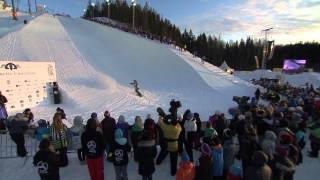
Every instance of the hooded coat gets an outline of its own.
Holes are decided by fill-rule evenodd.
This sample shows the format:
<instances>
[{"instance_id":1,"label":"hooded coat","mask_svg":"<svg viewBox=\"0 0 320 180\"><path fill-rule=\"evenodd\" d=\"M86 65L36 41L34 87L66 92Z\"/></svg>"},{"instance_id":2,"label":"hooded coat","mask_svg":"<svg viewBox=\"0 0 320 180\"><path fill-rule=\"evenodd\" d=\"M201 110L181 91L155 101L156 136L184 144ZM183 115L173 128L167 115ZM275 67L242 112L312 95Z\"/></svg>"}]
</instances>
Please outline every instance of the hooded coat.
<instances>
[{"instance_id":1,"label":"hooded coat","mask_svg":"<svg viewBox=\"0 0 320 180\"><path fill-rule=\"evenodd\" d=\"M28 123L29 125L27 118L26 119L22 113L18 113L17 115L11 118L9 118L9 120L7 124L7 129L8 127L9 132L11 135L18 134L24 134L25 132L28 128Z\"/></svg>"},{"instance_id":2,"label":"hooded coat","mask_svg":"<svg viewBox=\"0 0 320 180\"><path fill-rule=\"evenodd\" d=\"M84 154L88 159L97 159L102 157L103 155L104 149L105 147L103 137L101 133L96 130L96 126L90 125L92 123L96 123L94 119L90 119L87 124L86 130L85 131L81 136L81 143Z\"/></svg>"},{"instance_id":3,"label":"hooded coat","mask_svg":"<svg viewBox=\"0 0 320 180\"><path fill-rule=\"evenodd\" d=\"M261 151L257 151L253 154L251 166L249 166L245 173L245 180L271 180L272 171L270 167L267 165L268 159L267 155Z\"/></svg>"},{"instance_id":4,"label":"hooded coat","mask_svg":"<svg viewBox=\"0 0 320 180\"><path fill-rule=\"evenodd\" d=\"M235 157L237 152L236 149L235 145L232 138L228 138L230 139L225 140L223 144L223 157L224 161L223 165L225 170L228 170L234 163Z\"/></svg>"},{"instance_id":5,"label":"hooded coat","mask_svg":"<svg viewBox=\"0 0 320 180\"><path fill-rule=\"evenodd\" d=\"M111 146L110 151L112 154L112 161L115 167L116 166L120 166L127 165L128 163L128 152L132 151L131 150L131 146L129 144L127 139L121 129L116 129L115 134L115 140L113 144Z\"/></svg>"},{"instance_id":6,"label":"hooded coat","mask_svg":"<svg viewBox=\"0 0 320 180\"><path fill-rule=\"evenodd\" d=\"M130 127L130 126L126 121L124 116L122 115L120 115L118 121L116 125L116 129L121 129L123 133L123 136L126 138L128 138L128 131Z\"/></svg>"},{"instance_id":7,"label":"hooded coat","mask_svg":"<svg viewBox=\"0 0 320 180\"><path fill-rule=\"evenodd\" d=\"M108 143L112 143L114 140L114 134L116 127L116 123L115 119L109 116L107 117L106 117L101 121L101 125L104 138L107 144Z\"/></svg>"},{"instance_id":8,"label":"hooded coat","mask_svg":"<svg viewBox=\"0 0 320 180\"><path fill-rule=\"evenodd\" d=\"M213 176L217 176L218 177L223 175L224 164L223 153L224 153L223 148L221 145L216 145L218 146L213 147L212 152L212 163L213 161L212 169L213 173L212 174Z\"/></svg>"},{"instance_id":9,"label":"hooded coat","mask_svg":"<svg viewBox=\"0 0 320 180\"><path fill-rule=\"evenodd\" d=\"M154 158L156 157L157 153L156 143L154 139L150 139L146 137L139 141L137 147L137 159L139 163L139 174L142 176L147 176L147 177L151 175L155 172Z\"/></svg>"},{"instance_id":10,"label":"hooded coat","mask_svg":"<svg viewBox=\"0 0 320 180\"><path fill-rule=\"evenodd\" d=\"M70 129L70 130L72 137L72 145L73 149L81 149L81 136L85 129L85 126L83 124L83 120L81 116L77 116L74 118L73 125Z\"/></svg>"}]
</instances>

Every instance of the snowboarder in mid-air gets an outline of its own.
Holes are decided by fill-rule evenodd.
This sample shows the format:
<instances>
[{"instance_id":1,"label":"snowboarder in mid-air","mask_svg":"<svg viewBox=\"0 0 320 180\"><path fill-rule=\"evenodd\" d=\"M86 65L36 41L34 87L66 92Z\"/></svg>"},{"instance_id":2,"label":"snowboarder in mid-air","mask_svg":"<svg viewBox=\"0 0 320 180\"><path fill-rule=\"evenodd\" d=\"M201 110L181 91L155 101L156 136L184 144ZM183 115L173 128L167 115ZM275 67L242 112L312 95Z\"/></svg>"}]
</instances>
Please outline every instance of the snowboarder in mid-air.
<instances>
[{"instance_id":1,"label":"snowboarder in mid-air","mask_svg":"<svg viewBox=\"0 0 320 180\"><path fill-rule=\"evenodd\" d=\"M139 85L137 81L138 80L133 80L132 84L131 82L130 84L134 86L136 94L138 95L136 96L142 97L143 96L139 90Z\"/></svg>"}]
</instances>

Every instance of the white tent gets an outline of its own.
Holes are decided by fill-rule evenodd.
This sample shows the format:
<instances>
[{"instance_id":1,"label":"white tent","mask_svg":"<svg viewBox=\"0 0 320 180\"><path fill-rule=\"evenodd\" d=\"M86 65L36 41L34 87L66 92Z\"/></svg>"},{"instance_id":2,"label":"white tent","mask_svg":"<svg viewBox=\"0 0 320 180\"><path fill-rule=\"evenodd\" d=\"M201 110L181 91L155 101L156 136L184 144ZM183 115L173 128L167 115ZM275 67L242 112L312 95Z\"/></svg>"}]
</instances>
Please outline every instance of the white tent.
<instances>
[{"instance_id":1,"label":"white tent","mask_svg":"<svg viewBox=\"0 0 320 180\"><path fill-rule=\"evenodd\" d=\"M234 70L228 66L228 65L225 60L220 66L219 68L226 72L231 73L233 73Z\"/></svg>"}]
</instances>

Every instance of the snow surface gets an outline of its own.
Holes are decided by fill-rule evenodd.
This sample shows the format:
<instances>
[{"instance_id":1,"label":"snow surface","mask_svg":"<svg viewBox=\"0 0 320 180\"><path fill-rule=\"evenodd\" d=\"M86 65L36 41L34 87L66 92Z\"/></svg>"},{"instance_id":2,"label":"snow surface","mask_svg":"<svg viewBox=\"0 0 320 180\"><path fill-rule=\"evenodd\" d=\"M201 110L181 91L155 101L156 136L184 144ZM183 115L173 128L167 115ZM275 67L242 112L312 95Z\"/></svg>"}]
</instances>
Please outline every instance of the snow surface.
<instances>
[{"instance_id":1,"label":"snow surface","mask_svg":"<svg viewBox=\"0 0 320 180\"><path fill-rule=\"evenodd\" d=\"M102 111L109 110L114 116L125 114L130 123L136 115L144 116L148 113L155 114L156 107L161 106L167 111L169 102L173 98L181 100L183 105L181 112L188 108L200 113L203 119L207 119L211 113L217 110L227 113L228 108L236 105L232 100L233 95L252 95L255 89L252 85L238 78L234 78L213 66L199 64L190 54L175 50L171 47L164 45L112 28L84 20L61 17L55 18L50 15L43 15L36 18L19 31L10 33L0 40L0 54L1 60L44 61L54 61L56 65L58 82L63 92L63 103L60 107L64 108L70 121L75 115L83 115L86 119L92 111L97 111L102 118ZM55 110L56 106L43 106L31 107L37 119L41 118L50 119ZM141 98L137 97L129 83L136 79L140 85L142 92L145 96Z\"/></svg>"}]
</instances>

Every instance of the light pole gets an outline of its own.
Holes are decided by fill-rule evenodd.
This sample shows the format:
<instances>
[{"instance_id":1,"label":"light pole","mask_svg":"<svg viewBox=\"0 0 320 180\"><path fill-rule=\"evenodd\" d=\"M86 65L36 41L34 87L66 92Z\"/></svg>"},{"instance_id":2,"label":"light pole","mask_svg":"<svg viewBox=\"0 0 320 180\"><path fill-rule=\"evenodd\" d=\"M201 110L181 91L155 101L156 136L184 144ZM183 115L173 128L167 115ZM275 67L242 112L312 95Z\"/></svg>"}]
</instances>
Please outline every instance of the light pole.
<instances>
[{"instance_id":1,"label":"light pole","mask_svg":"<svg viewBox=\"0 0 320 180\"><path fill-rule=\"evenodd\" d=\"M92 19L94 19L94 15L95 7L95 3L92 2L91 4L92 8Z\"/></svg>"},{"instance_id":2,"label":"light pole","mask_svg":"<svg viewBox=\"0 0 320 180\"><path fill-rule=\"evenodd\" d=\"M32 1L28 0L28 9L30 16L32 14L31 11L31 2Z\"/></svg>"},{"instance_id":3,"label":"light pole","mask_svg":"<svg viewBox=\"0 0 320 180\"><path fill-rule=\"evenodd\" d=\"M133 20L131 21L133 21L132 25L133 31L135 28L135 12L136 0L131 0L131 4L133 7Z\"/></svg>"},{"instance_id":4,"label":"light pole","mask_svg":"<svg viewBox=\"0 0 320 180\"><path fill-rule=\"evenodd\" d=\"M35 10L37 13L37 0L33 1L35 2Z\"/></svg>"},{"instance_id":5,"label":"light pole","mask_svg":"<svg viewBox=\"0 0 320 180\"><path fill-rule=\"evenodd\" d=\"M108 8L108 19L110 23L110 7L111 1L110 0L106 0L106 1Z\"/></svg>"}]
</instances>

